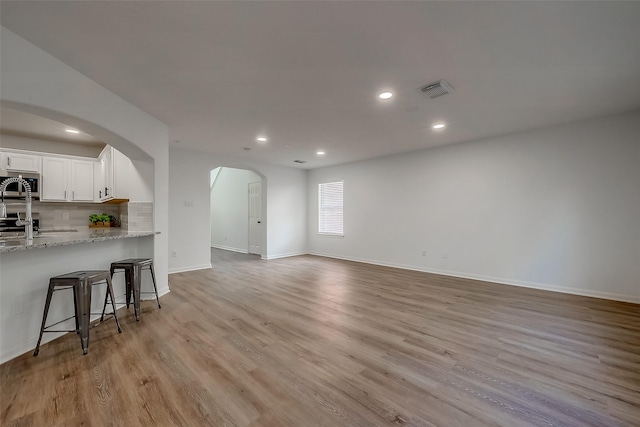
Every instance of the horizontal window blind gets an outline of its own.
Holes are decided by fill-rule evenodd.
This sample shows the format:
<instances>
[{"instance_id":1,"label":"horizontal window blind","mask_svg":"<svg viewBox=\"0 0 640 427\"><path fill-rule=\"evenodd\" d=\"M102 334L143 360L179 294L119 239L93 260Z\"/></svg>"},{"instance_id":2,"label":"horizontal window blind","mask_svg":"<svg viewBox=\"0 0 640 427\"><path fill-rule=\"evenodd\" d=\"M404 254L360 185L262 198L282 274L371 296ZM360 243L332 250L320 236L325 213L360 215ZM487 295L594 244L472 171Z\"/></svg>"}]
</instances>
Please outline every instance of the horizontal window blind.
<instances>
[{"instance_id":1,"label":"horizontal window blind","mask_svg":"<svg viewBox=\"0 0 640 427\"><path fill-rule=\"evenodd\" d=\"M319 198L319 227L318 232L322 234L343 235L343 180L337 182L321 183L318 188Z\"/></svg>"}]
</instances>

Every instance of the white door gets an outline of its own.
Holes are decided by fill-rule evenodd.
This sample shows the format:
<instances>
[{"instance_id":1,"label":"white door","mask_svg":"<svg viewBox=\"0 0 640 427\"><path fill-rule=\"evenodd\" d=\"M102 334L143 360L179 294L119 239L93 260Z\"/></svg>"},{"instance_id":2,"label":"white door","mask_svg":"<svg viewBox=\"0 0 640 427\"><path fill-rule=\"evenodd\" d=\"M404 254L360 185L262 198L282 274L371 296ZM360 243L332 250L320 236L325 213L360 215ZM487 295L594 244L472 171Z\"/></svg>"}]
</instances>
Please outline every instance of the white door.
<instances>
[{"instance_id":1,"label":"white door","mask_svg":"<svg viewBox=\"0 0 640 427\"><path fill-rule=\"evenodd\" d=\"M248 190L249 188L249 253L261 255L261 230L262 225L261 212L262 212L261 205L261 182L257 182L253 183L249 183Z\"/></svg>"}]
</instances>

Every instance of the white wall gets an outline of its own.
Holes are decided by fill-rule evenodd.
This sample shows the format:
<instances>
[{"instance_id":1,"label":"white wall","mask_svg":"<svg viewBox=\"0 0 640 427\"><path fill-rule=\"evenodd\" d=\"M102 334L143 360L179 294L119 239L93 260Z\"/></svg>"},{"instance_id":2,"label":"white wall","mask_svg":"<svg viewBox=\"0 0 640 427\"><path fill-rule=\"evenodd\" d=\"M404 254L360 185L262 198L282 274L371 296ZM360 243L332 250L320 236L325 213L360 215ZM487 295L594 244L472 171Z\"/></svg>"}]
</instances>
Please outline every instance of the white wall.
<instances>
[{"instance_id":1,"label":"white wall","mask_svg":"<svg viewBox=\"0 0 640 427\"><path fill-rule=\"evenodd\" d=\"M261 177L252 171L225 167L220 169L214 185L211 190L210 202L211 216L211 246L213 247L245 253L249 252L249 223L248 218L249 212L248 187L249 183L261 182Z\"/></svg>"},{"instance_id":2,"label":"white wall","mask_svg":"<svg viewBox=\"0 0 640 427\"><path fill-rule=\"evenodd\" d=\"M308 237L310 253L452 275L608 298L640 302L640 112L496 138L309 171ZM317 183L344 179L345 205L345 238L320 237L317 233Z\"/></svg>"},{"instance_id":3,"label":"white wall","mask_svg":"<svg viewBox=\"0 0 640 427\"><path fill-rule=\"evenodd\" d=\"M171 148L170 153L170 190L171 200L169 213L170 225L170 236L169 249L176 252L176 257L171 257L169 265L170 272L184 271L208 267L210 263L210 170L222 166L253 170L263 177L263 195L268 203L262 205L266 220L266 255L262 257L269 259L306 253L306 195L307 187L306 172L302 170L253 162L246 162L239 158L216 156L205 153Z\"/></svg>"},{"instance_id":4,"label":"white wall","mask_svg":"<svg viewBox=\"0 0 640 427\"><path fill-rule=\"evenodd\" d=\"M80 129L113 146L133 160L153 162L153 185L154 218L154 228L162 234L154 236L154 258L159 290L164 293L168 288L168 127L162 123L14 33L2 27L0 37L0 98L4 106L25 111L65 123ZM140 171L142 178L148 178L150 167L141 167Z\"/></svg>"}]
</instances>

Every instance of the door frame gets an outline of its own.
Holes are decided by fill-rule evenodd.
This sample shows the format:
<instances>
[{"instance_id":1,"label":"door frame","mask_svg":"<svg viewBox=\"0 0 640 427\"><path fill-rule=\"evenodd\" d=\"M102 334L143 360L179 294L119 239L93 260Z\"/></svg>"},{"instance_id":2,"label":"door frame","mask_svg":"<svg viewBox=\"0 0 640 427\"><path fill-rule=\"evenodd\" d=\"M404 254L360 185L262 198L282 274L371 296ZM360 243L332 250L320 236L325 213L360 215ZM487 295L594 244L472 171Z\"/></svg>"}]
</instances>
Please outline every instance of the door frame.
<instances>
[{"instance_id":1,"label":"door frame","mask_svg":"<svg viewBox=\"0 0 640 427\"><path fill-rule=\"evenodd\" d=\"M268 249L267 231L268 227L267 204L267 196L268 190L267 181L267 177L259 170L249 166L223 163L221 163L209 168L209 175L208 180L210 183L211 172L218 167L223 168L231 168L252 171L260 178L261 186L261 224L262 226L260 232L261 246L260 253L261 259L267 259ZM209 220L209 235L211 235L211 221ZM209 206L211 203L211 191L209 191ZM211 217L211 209L209 208L209 218ZM247 190L247 198L248 196L248 188ZM247 227L248 225L248 219L247 221Z\"/></svg>"}]
</instances>

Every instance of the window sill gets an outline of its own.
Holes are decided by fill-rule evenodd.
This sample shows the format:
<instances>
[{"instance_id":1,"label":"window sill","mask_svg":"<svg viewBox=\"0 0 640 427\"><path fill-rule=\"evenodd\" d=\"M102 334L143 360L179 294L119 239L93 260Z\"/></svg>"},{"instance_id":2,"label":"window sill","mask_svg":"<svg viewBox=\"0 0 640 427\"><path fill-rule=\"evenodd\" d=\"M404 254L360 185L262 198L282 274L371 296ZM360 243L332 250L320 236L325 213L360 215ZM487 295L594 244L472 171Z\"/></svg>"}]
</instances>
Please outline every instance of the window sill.
<instances>
[{"instance_id":1,"label":"window sill","mask_svg":"<svg viewBox=\"0 0 640 427\"><path fill-rule=\"evenodd\" d=\"M320 237L337 238L344 238L344 234L340 234L324 233L318 233L316 234Z\"/></svg>"}]
</instances>

